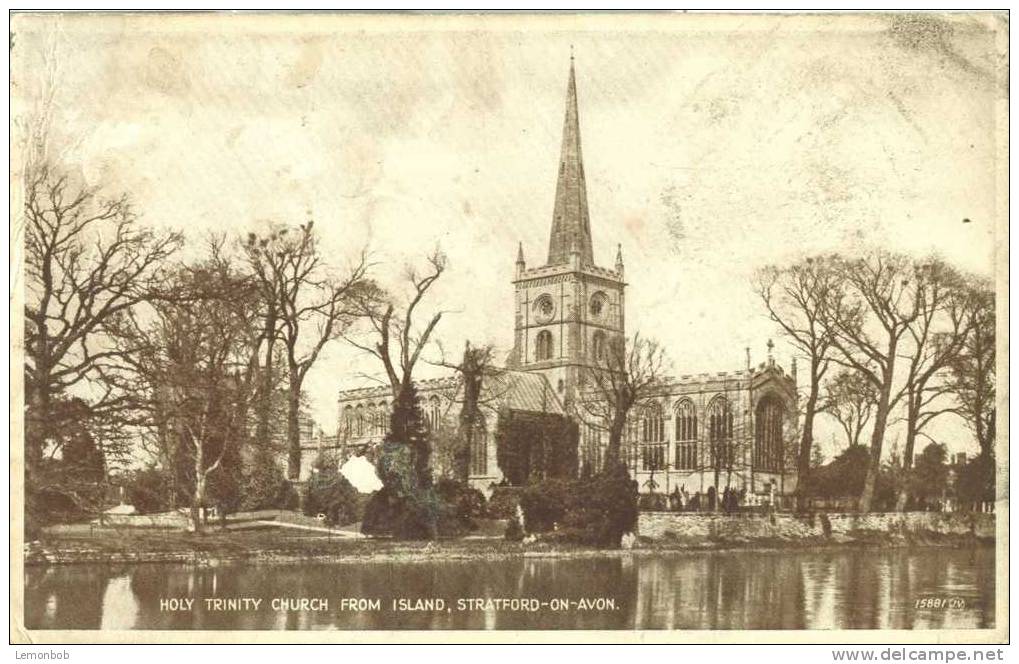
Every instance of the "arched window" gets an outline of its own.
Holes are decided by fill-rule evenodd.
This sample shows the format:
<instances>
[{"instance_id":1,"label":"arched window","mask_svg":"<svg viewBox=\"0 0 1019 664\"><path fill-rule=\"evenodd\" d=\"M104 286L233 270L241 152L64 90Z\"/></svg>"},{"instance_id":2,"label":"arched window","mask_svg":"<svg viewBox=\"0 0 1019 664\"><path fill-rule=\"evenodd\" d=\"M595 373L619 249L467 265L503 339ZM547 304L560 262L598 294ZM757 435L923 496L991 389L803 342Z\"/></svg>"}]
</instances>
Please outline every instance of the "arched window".
<instances>
[{"instance_id":1,"label":"arched window","mask_svg":"<svg viewBox=\"0 0 1019 664\"><path fill-rule=\"evenodd\" d=\"M353 434L354 421L353 408L349 403L343 409L343 413L341 421L341 437L346 438Z\"/></svg>"},{"instance_id":2,"label":"arched window","mask_svg":"<svg viewBox=\"0 0 1019 664\"><path fill-rule=\"evenodd\" d=\"M430 430L434 431L438 428L440 421L440 400L437 395L433 395L428 398L425 416Z\"/></svg>"},{"instance_id":3,"label":"arched window","mask_svg":"<svg viewBox=\"0 0 1019 664\"><path fill-rule=\"evenodd\" d=\"M765 396L758 403L755 413L755 436L753 460L755 469L765 471L778 472L782 469L783 435L783 430L785 411L783 404L773 396Z\"/></svg>"},{"instance_id":4,"label":"arched window","mask_svg":"<svg viewBox=\"0 0 1019 664\"><path fill-rule=\"evenodd\" d=\"M732 466L735 460L734 456L733 433L733 411L731 403L724 397L717 397L709 404L708 415L708 437L712 458L712 466L718 468L728 468Z\"/></svg>"},{"instance_id":5,"label":"arched window","mask_svg":"<svg viewBox=\"0 0 1019 664\"><path fill-rule=\"evenodd\" d=\"M675 468L680 469L696 469L698 464L697 453L697 418L696 409L691 399L684 399L677 404L675 411L676 429L676 443Z\"/></svg>"},{"instance_id":6,"label":"arched window","mask_svg":"<svg viewBox=\"0 0 1019 664\"><path fill-rule=\"evenodd\" d=\"M385 436L388 428L388 424L389 414L386 402L378 402L375 413L374 432L376 436Z\"/></svg>"},{"instance_id":7,"label":"arched window","mask_svg":"<svg viewBox=\"0 0 1019 664\"><path fill-rule=\"evenodd\" d=\"M483 423L479 423L475 429L471 443L470 454L470 474L476 476L484 476L488 474L488 440L487 431Z\"/></svg>"},{"instance_id":8,"label":"arched window","mask_svg":"<svg viewBox=\"0 0 1019 664\"><path fill-rule=\"evenodd\" d=\"M593 332L592 341L592 357L597 362L602 362L605 360L606 350L606 341L604 332L600 330Z\"/></svg>"},{"instance_id":9,"label":"arched window","mask_svg":"<svg viewBox=\"0 0 1019 664\"><path fill-rule=\"evenodd\" d=\"M363 404L357 404L355 408L355 418L354 435L359 437L365 435L365 427L366 423L365 414L365 409Z\"/></svg>"},{"instance_id":10,"label":"arched window","mask_svg":"<svg viewBox=\"0 0 1019 664\"><path fill-rule=\"evenodd\" d=\"M536 361L540 361L552 359L553 355L553 344L551 331L543 330L537 334L536 340L535 357Z\"/></svg>"},{"instance_id":11,"label":"arched window","mask_svg":"<svg viewBox=\"0 0 1019 664\"><path fill-rule=\"evenodd\" d=\"M643 470L658 470L665 468L665 453L666 449L664 423L662 408L658 402L651 402L643 408L641 420L641 457Z\"/></svg>"},{"instance_id":12,"label":"arched window","mask_svg":"<svg viewBox=\"0 0 1019 664\"><path fill-rule=\"evenodd\" d=\"M598 427L592 424L586 424L584 428L584 433L583 446L581 451L582 455L582 467L591 473L595 473L601 470L603 462L603 453L602 430Z\"/></svg>"}]
</instances>

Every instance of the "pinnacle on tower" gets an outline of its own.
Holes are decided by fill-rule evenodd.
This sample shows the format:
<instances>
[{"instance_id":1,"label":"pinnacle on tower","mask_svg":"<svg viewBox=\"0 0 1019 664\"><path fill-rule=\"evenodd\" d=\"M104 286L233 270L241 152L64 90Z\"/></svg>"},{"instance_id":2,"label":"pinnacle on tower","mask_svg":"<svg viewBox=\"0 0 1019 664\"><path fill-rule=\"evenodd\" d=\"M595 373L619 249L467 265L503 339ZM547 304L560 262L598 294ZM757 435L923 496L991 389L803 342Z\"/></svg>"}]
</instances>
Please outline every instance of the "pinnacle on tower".
<instances>
[{"instance_id":1,"label":"pinnacle on tower","mask_svg":"<svg viewBox=\"0 0 1019 664\"><path fill-rule=\"evenodd\" d=\"M561 151L558 172L553 220L549 246L548 265L568 264L573 253L578 254L581 264L593 265L593 252L581 146L575 73L572 54L571 59Z\"/></svg>"}]
</instances>

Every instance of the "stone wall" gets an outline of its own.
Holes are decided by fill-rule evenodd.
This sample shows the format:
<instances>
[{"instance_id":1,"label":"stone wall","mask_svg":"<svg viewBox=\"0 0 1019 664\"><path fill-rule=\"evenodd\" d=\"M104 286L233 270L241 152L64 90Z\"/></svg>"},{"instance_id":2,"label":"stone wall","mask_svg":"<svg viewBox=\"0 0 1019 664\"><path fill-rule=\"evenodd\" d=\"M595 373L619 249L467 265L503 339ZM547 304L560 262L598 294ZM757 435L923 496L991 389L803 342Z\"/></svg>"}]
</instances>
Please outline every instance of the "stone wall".
<instances>
[{"instance_id":1,"label":"stone wall","mask_svg":"<svg viewBox=\"0 0 1019 664\"><path fill-rule=\"evenodd\" d=\"M851 513L818 513L811 516L797 516L785 513L769 515L738 515L654 512L641 512L638 521L638 534L655 540L676 538L681 539L730 540L827 538L832 535L849 536L873 532L903 535L974 535L981 538L993 538L995 533L994 515L982 513L946 513L924 512L855 514Z\"/></svg>"}]
</instances>

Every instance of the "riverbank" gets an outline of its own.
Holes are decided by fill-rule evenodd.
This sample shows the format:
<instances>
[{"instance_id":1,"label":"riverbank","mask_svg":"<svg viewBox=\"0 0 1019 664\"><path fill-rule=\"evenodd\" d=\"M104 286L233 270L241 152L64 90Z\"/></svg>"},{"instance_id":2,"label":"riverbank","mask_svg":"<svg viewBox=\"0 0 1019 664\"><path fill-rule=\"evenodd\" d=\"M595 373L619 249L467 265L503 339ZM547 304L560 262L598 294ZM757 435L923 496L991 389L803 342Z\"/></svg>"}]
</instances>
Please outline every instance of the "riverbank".
<instances>
[{"instance_id":1,"label":"riverbank","mask_svg":"<svg viewBox=\"0 0 1019 664\"><path fill-rule=\"evenodd\" d=\"M554 542L511 542L492 536L419 542L341 538L331 534L274 527L251 529L212 529L200 535L177 530L148 528L95 528L82 532L51 532L25 546L25 565L51 565L85 563L129 563L166 562L205 566L242 562L265 564L357 562L405 562L447 560L492 560L508 558L561 558L633 556L733 550L813 549L833 547L959 547L991 545L995 539L969 532L857 530L849 533L776 535L766 528L750 536L744 528L704 535L673 535L661 538L639 537L631 549L604 549Z\"/></svg>"}]
</instances>

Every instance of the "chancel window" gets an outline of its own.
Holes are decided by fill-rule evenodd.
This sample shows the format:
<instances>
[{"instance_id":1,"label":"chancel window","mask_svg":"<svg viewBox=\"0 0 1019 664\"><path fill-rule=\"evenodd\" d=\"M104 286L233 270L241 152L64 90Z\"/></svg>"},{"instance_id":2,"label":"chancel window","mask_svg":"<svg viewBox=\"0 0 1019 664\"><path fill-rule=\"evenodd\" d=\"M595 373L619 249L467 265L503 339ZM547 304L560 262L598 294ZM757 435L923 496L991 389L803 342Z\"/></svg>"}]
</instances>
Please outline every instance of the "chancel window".
<instances>
[{"instance_id":1,"label":"chancel window","mask_svg":"<svg viewBox=\"0 0 1019 664\"><path fill-rule=\"evenodd\" d=\"M697 453L697 416L696 409L692 401L688 399L684 399L677 404L675 412L676 442L675 469L696 469L698 464Z\"/></svg>"},{"instance_id":2,"label":"chancel window","mask_svg":"<svg viewBox=\"0 0 1019 664\"><path fill-rule=\"evenodd\" d=\"M552 359L553 355L553 349L552 334L547 330L542 330L537 334L536 342L535 357L536 361L540 361Z\"/></svg>"},{"instance_id":3,"label":"chancel window","mask_svg":"<svg viewBox=\"0 0 1019 664\"><path fill-rule=\"evenodd\" d=\"M765 471L779 472L782 468L783 436L783 425L785 410L781 402L773 396L766 396L758 402L755 413L755 435L753 460L755 469Z\"/></svg>"},{"instance_id":4,"label":"chancel window","mask_svg":"<svg viewBox=\"0 0 1019 664\"><path fill-rule=\"evenodd\" d=\"M731 468L735 461L735 453L733 437L733 410L731 402L724 397L718 397L711 402L708 411L708 438L712 459L712 466L719 468Z\"/></svg>"},{"instance_id":5,"label":"chancel window","mask_svg":"<svg viewBox=\"0 0 1019 664\"><path fill-rule=\"evenodd\" d=\"M488 474L488 440L487 431L483 424L476 427L471 443L470 454L470 475L483 476Z\"/></svg>"},{"instance_id":6,"label":"chancel window","mask_svg":"<svg viewBox=\"0 0 1019 664\"><path fill-rule=\"evenodd\" d=\"M582 468L589 472L594 473L602 469L603 455L602 429L591 424L585 424L584 431L583 443L581 451L582 457Z\"/></svg>"},{"instance_id":7,"label":"chancel window","mask_svg":"<svg viewBox=\"0 0 1019 664\"><path fill-rule=\"evenodd\" d=\"M641 425L641 465L643 470L659 470L665 467L666 446L665 439L664 419L661 405L657 402L651 402L642 410Z\"/></svg>"}]
</instances>

